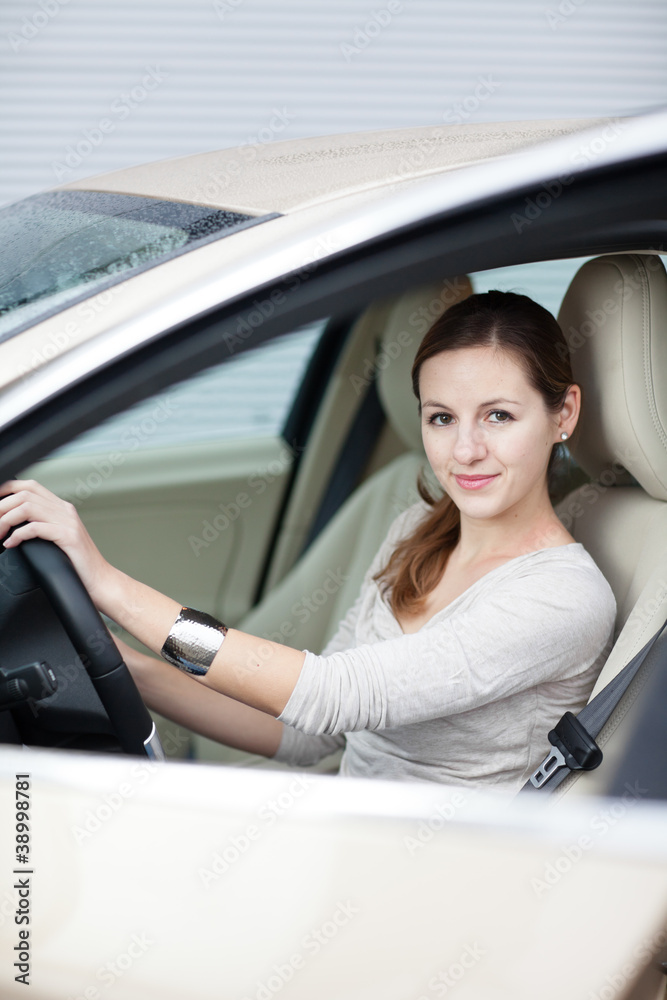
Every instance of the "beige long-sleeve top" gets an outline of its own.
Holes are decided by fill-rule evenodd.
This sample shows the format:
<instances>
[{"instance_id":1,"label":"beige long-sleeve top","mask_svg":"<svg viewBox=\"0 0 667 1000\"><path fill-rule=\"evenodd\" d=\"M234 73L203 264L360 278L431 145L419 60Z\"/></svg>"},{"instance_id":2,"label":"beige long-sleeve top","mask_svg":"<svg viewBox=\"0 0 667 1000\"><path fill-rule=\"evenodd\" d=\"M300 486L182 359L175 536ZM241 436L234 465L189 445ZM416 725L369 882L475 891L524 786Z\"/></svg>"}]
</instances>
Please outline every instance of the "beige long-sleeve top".
<instances>
[{"instance_id":1,"label":"beige long-sleeve top","mask_svg":"<svg viewBox=\"0 0 667 1000\"><path fill-rule=\"evenodd\" d=\"M298 766L313 763L343 746L340 775L436 781L456 785L487 785L517 791L548 748L547 734L566 710L578 712L585 704L612 645L617 604L607 580L581 542L521 554L487 573L414 633L404 634L373 575L384 566L398 541L409 534L430 509L421 499L396 518L365 576L359 596L320 656L309 651L294 689L279 719L285 726L275 759Z\"/></svg>"}]
</instances>

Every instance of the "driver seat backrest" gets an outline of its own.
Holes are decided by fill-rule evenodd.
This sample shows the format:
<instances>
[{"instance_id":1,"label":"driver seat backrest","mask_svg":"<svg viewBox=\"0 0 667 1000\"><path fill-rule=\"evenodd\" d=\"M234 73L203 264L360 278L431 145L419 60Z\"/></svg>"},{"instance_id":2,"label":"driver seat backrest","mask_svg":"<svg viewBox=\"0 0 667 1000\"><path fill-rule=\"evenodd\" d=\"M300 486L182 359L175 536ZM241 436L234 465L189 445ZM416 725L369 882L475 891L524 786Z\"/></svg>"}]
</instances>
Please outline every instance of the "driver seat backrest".
<instances>
[{"instance_id":1,"label":"driver seat backrest","mask_svg":"<svg viewBox=\"0 0 667 1000\"><path fill-rule=\"evenodd\" d=\"M336 631L339 623L357 598L364 575L396 516L419 499L416 485L419 472L431 472L423 449L417 402L412 392L410 373L415 354L427 329L448 307L473 292L468 277L458 277L413 290L390 301L376 361L378 394L388 422L408 449L364 481L345 502L298 561L277 585L236 625L244 631L296 647L320 652ZM283 768L287 766L231 749L196 734L192 737L197 758ZM368 375L360 356L358 378Z\"/></svg>"},{"instance_id":2,"label":"driver seat backrest","mask_svg":"<svg viewBox=\"0 0 667 1000\"><path fill-rule=\"evenodd\" d=\"M618 610L613 647L590 697L594 697L645 644L667 618L667 275L659 255L631 253L603 256L585 263L574 277L557 317L569 346L574 379L582 388L582 411L571 444L572 456L591 480L568 495L556 508L567 530L590 552L615 593ZM624 738L624 732L604 745L605 766L590 772L573 772L560 787L563 791L575 785L584 793L603 791Z\"/></svg>"}]
</instances>

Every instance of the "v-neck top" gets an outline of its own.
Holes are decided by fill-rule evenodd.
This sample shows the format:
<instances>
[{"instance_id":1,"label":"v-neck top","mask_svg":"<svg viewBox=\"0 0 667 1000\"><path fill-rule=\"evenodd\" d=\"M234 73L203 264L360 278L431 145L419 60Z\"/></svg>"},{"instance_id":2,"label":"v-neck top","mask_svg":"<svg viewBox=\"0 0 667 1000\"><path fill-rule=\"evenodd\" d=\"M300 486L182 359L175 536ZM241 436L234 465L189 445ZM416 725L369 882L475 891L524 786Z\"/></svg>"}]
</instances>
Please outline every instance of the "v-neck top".
<instances>
[{"instance_id":1,"label":"v-neck top","mask_svg":"<svg viewBox=\"0 0 667 1000\"><path fill-rule=\"evenodd\" d=\"M342 775L442 782L455 785L490 785L517 791L548 748L547 734L565 711L578 712L585 704L613 643L617 606L611 587L584 545L576 542L521 554L488 571L413 633L404 633L388 602L389 595L371 578L385 565L399 541L411 534L431 509L422 499L396 517L365 576L359 596L320 656L308 650L299 678L279 719L285 726L275 759L303 767L344 746L340 769Z\"/></svg>"}]
</instances>

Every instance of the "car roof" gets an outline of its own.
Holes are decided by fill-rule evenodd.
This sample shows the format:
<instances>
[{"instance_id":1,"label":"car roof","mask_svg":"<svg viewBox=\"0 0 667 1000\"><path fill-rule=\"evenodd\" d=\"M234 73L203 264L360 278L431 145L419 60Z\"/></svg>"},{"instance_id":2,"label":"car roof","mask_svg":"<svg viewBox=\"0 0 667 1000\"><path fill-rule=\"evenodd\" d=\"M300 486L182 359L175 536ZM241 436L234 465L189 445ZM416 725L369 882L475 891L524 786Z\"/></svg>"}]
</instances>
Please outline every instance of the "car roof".
<instances>
[{"instance_id":1,"label":"car roof","mask_svg":"<svg viewBox=\"0 0 667 1000\"><path fill-rule=\"evenodd\" d=\"M513 154L533 145L611 121L607 118L444 125L313 137L237 147L145 164L62 185L60 190L90 190L137 195L188 202L250 214L289 213L336 198L359 193Z\"/></svg>"},{"instance_id":2,"label":"car roof","mask_svg":"<svg viewBox=\"0 0 667 1000\"><path fill-rule=\"evenodd\" d=\"M165 331L271 285L283 276L302 272L314 260L324 261L436 218L441 218L517 191L534 189L558 176L566 183L577 175L665 153L667 110L630 118L548 122L451 125L288 141L257 147L251 167L225 187L224 208L251 209L242 203L242 191L256 212L283 210L277 216L127 278L111 290L110 301L84 317L76 304L0 343L0 428L87 375L161 336ZM164 198L203 196L206 178L224 178L221 164L241 163L251 146L126 169L64 186L56 190L102 190ZM317 177L323 163L327 164L328 181Z\"/></svg>"}]
</instances>

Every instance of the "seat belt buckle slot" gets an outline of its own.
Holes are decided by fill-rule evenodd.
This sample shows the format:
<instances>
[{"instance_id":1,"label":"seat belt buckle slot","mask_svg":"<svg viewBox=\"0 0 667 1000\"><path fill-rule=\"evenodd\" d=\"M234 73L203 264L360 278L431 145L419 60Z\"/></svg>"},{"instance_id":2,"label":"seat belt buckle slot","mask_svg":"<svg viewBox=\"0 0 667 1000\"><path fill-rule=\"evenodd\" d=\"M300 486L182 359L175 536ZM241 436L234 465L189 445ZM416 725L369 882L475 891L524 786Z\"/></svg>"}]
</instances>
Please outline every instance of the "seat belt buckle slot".
<instances>
[{"instance_id":1,"label":"seat belt buckle slot","mask_svg":"<svg viewBox=\"0 0 667 1000\"><path fill-rule=\"evenodd\" d=\"M534 787L539 788L549 780L552 774L562 767L567 765L564 756L558 748L552 745L551 751L542 763L530 777L530 782Z\"/></svg>"},{"instance_id":2,"label":"seat belt buckle slot","mask_svg":"<svg viewBox=\"0 0 667 1000\"><path fill-rule=\"evenodd\" d=\"M563 767L567 767L571 770L592 770L599 766L603 757L602 752L596 742L576 716L570 712L566 712L553 730L549 732L548 737L552 750L529 779L534 787L539 788L547 782L556 771Z\"/></svg>"}]
</instances>

